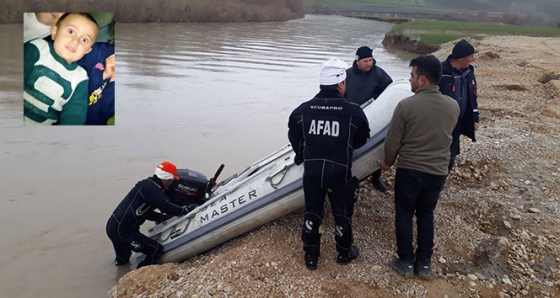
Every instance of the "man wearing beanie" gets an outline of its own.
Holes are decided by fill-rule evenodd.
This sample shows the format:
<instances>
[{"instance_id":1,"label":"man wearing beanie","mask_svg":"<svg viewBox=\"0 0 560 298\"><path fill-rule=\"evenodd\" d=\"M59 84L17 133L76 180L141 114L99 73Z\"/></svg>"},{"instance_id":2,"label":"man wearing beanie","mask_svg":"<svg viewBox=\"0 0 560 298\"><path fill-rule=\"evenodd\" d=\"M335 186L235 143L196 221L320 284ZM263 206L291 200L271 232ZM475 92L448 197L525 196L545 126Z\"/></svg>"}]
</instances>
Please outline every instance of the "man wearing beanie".
<instances>
[{"instance_id":1,"label":"man wearing beanie","mask_svg":"<svg viewBox=\"0 0 560 298\"><path fill-rule=\"evenodd\" d=\"M467 41L463 38L453 47L452 52L442 64L442 68L443 74L439 83L439 88L442 93L451 97L457 101L460 107L460 112L457 123L452 133L453 139L450 148L450 159L448 169L449 173L454 166L456 157L460 152L460 134L470 137L473 142L476 142L475 133L479 126L479 114L477 96L477 86L474 72L474 68L471 64L474 60L475 48Z\"/></svg>"},{"instance_id":2,"label":"man wearing beanie","mask_svg":"<svg viewBox=\"0 0 560 298\"><path fill-rule=\"evenodd\" d=\"M320 241L325 197L328 196L335 224L335 240L338 253L337 260L338 264L347 264L359 256L359 248L353 244L352 219L354 205L357 199L359 182L351 172L353 150L364 145L369 137L369 124L366 116L359 106L346 100L344 96L346 88L346 63L333 57L323 65L320 72L320 92L312 99L302 104L290 114L288 137L295 153L294 162L297 166L304 162L303 184L305 199L305 209L302 232L305 266L312 271L317 269L320 252Z\"/></svg>"},{"instance_id":3,"label":"man wearing beanie","mask_svg":"<svg viewBox=\"0 0 560 298\"><path fill-rule=\"evenodd\" d=\"M373 53L372 49L366 46L361 46L356 52L356 56L354 61L352 67L347 69L347 80L346 99L359 105L362 105L370 99L376 99L393 81L391 77L381 68L376 65L376 61L373 57ZM374 188L382 192L387 191L387 188L381 179L381 170L377 169L371 176L371 181Z\"/></svg>"},{"instance_id":4,"label":"man wearing beanie","mask_svg":"<svg viewBox=\"0 0 560 298\"><path fill-rule=\"evenodd\" d=\"M163 252L163 247L156 241L140 233L139 228L146 220L157 221L161 221L173 216L180 216L188 213L190 209L172 204L164 194L164 190L168 188L174 180L178 180L176 166L169 162L163 162L156 167L154 175L137 183L119 204L112 214L107 223L106 232L113 244L116 255L114 264L118 266L127 264L133 251L143 253L145 256L144 260L138 264L138 268L156 263ZM162 213L155 211L157 207Z\"/></svg>"}]
</instances>

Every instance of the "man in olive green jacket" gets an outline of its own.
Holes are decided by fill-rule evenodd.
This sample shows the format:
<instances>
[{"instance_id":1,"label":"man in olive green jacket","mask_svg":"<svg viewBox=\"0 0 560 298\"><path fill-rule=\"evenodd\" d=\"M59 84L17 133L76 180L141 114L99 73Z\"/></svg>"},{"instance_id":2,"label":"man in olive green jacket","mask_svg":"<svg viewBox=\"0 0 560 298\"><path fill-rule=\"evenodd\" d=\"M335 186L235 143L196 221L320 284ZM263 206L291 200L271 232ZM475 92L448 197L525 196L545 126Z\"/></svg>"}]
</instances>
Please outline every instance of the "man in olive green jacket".
<instances>
[{"instance_id":1,"label":"man in olive green jacket","mask_svg":"<svg viewBox=\"0 0 560 298\"><path fill-rule=\"evenodd\" d=\"M452 132L459 114L459 107L456 101L449 97L440 93L438 85L442 73L440 61L432 55L417 57L411 61L411 90L416 94L399 102L395 109L385 141L385 156L379 167L386 171L398 160L395 179L395 223L398 257L392 264L395 270L403 276L412 276L415 270L421 278L428 278L432 275L430 267L433 247L434 229L434 211L448 172L449 149L452 139ZM417 250L413 251L413 218L415 214L417 218Z\"/></svg>"}]
</instances>

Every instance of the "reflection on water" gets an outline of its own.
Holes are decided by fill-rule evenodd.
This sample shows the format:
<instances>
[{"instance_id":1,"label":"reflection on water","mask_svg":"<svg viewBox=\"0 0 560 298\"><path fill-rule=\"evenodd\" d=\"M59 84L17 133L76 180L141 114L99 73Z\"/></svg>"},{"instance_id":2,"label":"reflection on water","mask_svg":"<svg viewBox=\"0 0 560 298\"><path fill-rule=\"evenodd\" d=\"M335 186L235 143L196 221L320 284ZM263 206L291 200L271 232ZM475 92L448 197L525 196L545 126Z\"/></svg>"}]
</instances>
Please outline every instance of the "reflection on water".
<instances>
[{"instance_id":1,"label":"reflection on water","mask_svg":"<svg viewBox=\"0 0 560 298\"><path fill-rule=\"evenodd\" d=\"M152 174L155 165L165 160L212 175L221 162L226 165L221 177L225 178L287 143L287 119L291 111L302 102L313 97L318 90L318 74L321 64L333 55L351 64L357 47L368 45L374 49L374 55L380 65L395 79L408 78L407 62L385 51L379 44L391 25L377 22L333 16L308 16L302 19L285 22L226 24L191 23L157 24L118 24L116 30L117 122L115 127L23 127L21 113L22 67L22 25L0 25L0 32L0 128L0 161L6 172L0 180L0 220L11 229L2 229L0 291L8 297L43 297L46 292L52 297L103 297L122 273L112 266L112 247L104 232L105 223L115 206L137 181Z\"/></svg>"},{"instance_id":2,"label":"reflection on water","mask_svg":"<svg viewBox=\"0 0 560 298\"><path fill-rule=\"evenodd\" d=\"M324 61L329 56L339 57L350 63L357 48L361 45L369 45L375 49L375 54L385 68L401 67L403 62L398 59L396 65L392 56L379 47L384 33L390 29L390 25L383 23L339 17L309 16L303 19L284 22L228 24L199 23L157 24L119 24L118 30L119 35L120 62L127 66L130 58L134 65L142 64L142 68L133 70L126 68L123 72L156 76L168 76L185 75L184 68L205 72L226 72L239 74L248 71L292 72L296 69L316 65ZM403 74L398 70L397 75Z\"/></svg>"}]
</instances>

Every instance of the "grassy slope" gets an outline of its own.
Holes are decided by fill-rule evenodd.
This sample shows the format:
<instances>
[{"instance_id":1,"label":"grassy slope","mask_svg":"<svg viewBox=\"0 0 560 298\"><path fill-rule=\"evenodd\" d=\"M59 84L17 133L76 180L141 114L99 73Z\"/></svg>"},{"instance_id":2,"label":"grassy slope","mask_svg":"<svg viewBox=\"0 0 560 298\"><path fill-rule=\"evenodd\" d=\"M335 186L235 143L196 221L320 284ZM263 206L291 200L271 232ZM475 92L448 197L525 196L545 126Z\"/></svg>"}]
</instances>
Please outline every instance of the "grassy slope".
<instances>
[{"instance_id":1,"label":"grassy slope","mask_svg":"<svg viewBox=\"0 0 560 298\"><path fill-rule=\"evenodd\" d=\"M511 8L512 0L425 0L425 3L419 8L428 9L439 9L452 10L461 9L483 11L489 11L506 12ZM410 0L304 0L304 2L308 7L317 2L324 5L335 7L350 6L384 6L407 7L413 6ZM560 5L557 0L531 0L529 1L512 1L515 2L528 2L535 5L538 11L549 14L556 14L560 13Z\"/></svg>"},{"instance_id":2,"label":"grassy slope","mask_svg":"<svg viewBox=\"0 0 560 298\"><path fill-rule=\"evenodd\" d=\"M309 6L317 2L321 4L335 7L346 6L398 6L396 7L410 6L411 4L410 0L393 0L395 1L387 0L328 0L304 0L304 3Z\"/></svg>"},{"instance_id":3,"label":"grassy slope","mask_svg":"<svg viewBox=\"0 0 560 298\"><path fill-rule=\"evenodd\" d=\"M440 44L463 37L471 37L476 39L480 39L485 35L513 35L536 36L560 37L560 32L559 28L531 26L519 26L491 23L458 22L452 21L418 20L413 21L394 26L389 34L396 34L405 35L429 44Z\"/></svg>"}]
</instances>

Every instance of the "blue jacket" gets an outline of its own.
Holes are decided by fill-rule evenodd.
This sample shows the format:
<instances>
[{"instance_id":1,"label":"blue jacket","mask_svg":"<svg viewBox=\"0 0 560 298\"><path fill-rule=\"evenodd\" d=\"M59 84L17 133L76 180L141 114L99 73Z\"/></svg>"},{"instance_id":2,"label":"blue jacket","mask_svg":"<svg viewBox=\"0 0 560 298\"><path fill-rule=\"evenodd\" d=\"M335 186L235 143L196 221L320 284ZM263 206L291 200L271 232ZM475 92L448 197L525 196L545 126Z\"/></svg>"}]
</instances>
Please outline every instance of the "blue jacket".
<instances>
[{"instance_id":1,"label":"blue jacket","mask_svg":"<svg viewBox=\"0 0 560 298\"><path fill-rule=\"evenodd\" d=\"M109 118L115 114L115 82L111 82L103 79L103 73L105 66L105 61L108 56L113 55L115 50L114 44L98 42L92 46L92 51L79 60L78 64L86 70L89 78L88 95L89 104L87 112L86 125L106 125Z\"/></svg>"},{"instance_id":2,"label":"blue jacket","mask_svg":"<svg viewBox=\"0 0 560 298\"><path fill-rule=\"evenodd\" d=\"M466 86L466 104L464 108L459 104L462 110L460 114L465 115L458 120L463 121L461 134L462 134L472 139L472 141L476 141L475 135L474 122L479 123L479 114L477 96L477 85L473 66L470 64L468 68L469 72L464 78L464 86ZM455 84L458 80L454 75L454 69L450 61L450 56L444 61L442 63L442 70L443 74L439 83L440 92L451 97L459 102L458 98L460 95L457 91L461 89ZM455 69L455 74L459 71Z\"/></svg>"}]
</instances>

